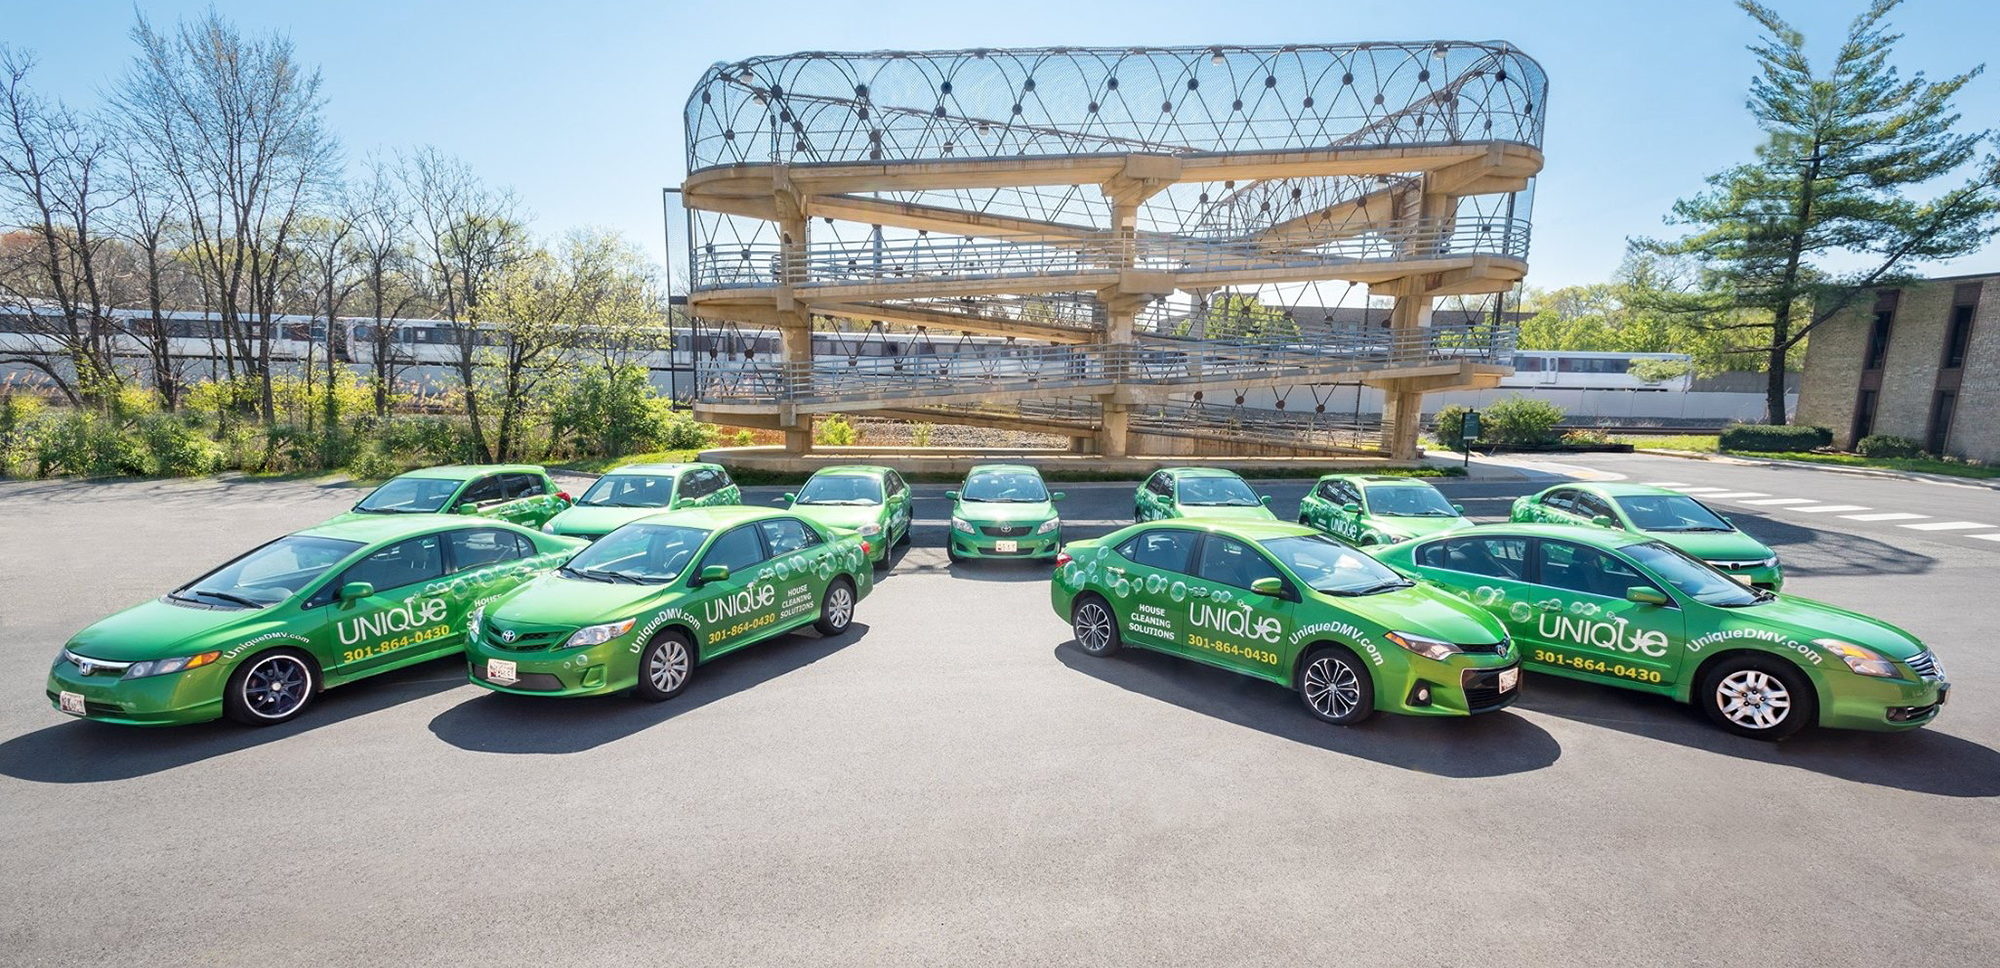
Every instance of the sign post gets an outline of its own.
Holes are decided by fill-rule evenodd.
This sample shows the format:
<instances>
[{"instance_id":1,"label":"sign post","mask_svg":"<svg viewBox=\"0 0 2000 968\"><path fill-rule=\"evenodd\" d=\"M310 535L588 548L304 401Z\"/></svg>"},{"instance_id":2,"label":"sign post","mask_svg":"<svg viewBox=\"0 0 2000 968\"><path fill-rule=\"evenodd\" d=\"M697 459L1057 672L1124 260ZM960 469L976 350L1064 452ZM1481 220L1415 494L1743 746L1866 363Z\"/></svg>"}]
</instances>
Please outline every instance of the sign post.
<instances>
[{"instance_id":1,"label":"sign post","mask_svg":"<svg viewBox=\"0 0 2000 968\"><path fill-rule=\"evenodd\" d=\"M1481 416L1478 411L1470 410L1461 413L1460 434L1465 466L1469 470L1470 455L1472 447L1472 442L1481 436L1483 431Z\"/></svg>"}]
</instances>

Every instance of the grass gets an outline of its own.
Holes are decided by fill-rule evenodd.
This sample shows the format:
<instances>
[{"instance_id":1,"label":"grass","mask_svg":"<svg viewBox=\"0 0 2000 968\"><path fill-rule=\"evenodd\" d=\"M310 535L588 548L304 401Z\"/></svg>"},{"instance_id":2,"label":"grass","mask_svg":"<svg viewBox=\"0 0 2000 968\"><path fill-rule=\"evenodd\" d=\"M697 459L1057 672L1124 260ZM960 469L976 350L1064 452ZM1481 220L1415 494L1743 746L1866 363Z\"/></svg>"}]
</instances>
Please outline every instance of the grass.
<instances>
[{"instance_id":1,"label":"grass","mask_svg":"<svg viewBox=\"0 0 2000 968\"><path fill-rule=\"evenodd\" d=\"M1756 453L1744 452L1740 456L1777 459L1845 466L1874 468L1982 479L2000 478L2000 467L1928 458L1869 458L1854 454L1810 452L1772 453Z\"/></svg>"},{"instance_id":2,"label":"grass","mask_svg":"<svg viewBox=\"0 0 2000 968\"><path fill-rule=\"evenodd\" d=\"M601 474L616 468L639 463L666 463L689 462L697 460L700 449L684 449L633 454L602 458L594 458L551 465L550 469L589 474Z\"/></svg>"},{"instance_id":3,"label":"grass","mask_svg":"<svg viewBox=\"0 0 2000 968\"><path fill-rule=\"evenodd\" d=\"M1608 437L1613 442L1630 444L1637 448L1708 453L1716 453L1720 451L1718 435L1711 434L1705 435L1690 434L1670 435L1628 434L1613 434Z\"/></svg>"}]
</instances>

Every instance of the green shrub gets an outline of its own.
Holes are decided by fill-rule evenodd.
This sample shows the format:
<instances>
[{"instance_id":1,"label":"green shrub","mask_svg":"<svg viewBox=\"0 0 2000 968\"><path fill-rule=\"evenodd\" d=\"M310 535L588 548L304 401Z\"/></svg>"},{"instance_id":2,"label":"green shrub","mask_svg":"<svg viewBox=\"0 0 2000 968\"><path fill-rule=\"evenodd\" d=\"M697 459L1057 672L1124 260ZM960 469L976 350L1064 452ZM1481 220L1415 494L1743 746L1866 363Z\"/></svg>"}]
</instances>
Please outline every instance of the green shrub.
<instances>
[{"instance_id":1,"label":"green shrub","mask_svg":"<svg viewBox=\"0 0 2000 968\"><path fill-rule=\"evenodd\" d=\"M740 429L730 437L731 445L738 447L747 447L755 444L755 434L750 429Z\"/></svg>"},{"instance_id":2,"label":"green shrub","mask_svg":"<svg viewBox=\"0 0 2000 968\"><path fill-rule=\"evenodd\" d=\"M858 441L859 435L854 426L841 414L832 414L816 422L814 429L814 443L824 446L850 446Z\"/></svg>"},{"instance_id":3,"label":"green shrub","mask_svg":"<svg viewBox=\"0 0 2000 968\"><path fill-rule=\"evenodd\" d=\"M1720 450L1727 451L1769 452L1806 452L1829 446L1833 438L1832 431L1821 427L1794 425L1737 425L1724 429L1719 438Z\"/></svg>"},{"instance_id":4,"label":"green shrub","mask_svg":"<svg viewBox=\"0 0 2000 968\"><path fill-rule=\"evenodd\" d=\"M1460 405L1453 404L1443 408L1435 414L1432 424L1432 435L1442 447L1453 451L1462 450L1464 441L1460 434L1463 417L1470 409Z\"/></svg>"},{"instance_id":5,"label":"green shrub","mask_svg":"<svg viewBox=\"0 0 2000 968\"><path fill-rule=\"evenodd\" d=\"M149 456L139 442L111 418L90 411L66 411L37 421L30 430L27 446L36 477L65 475L86 477L142 475L148 473Z\"/></svg>"},{"instance_id":6,"label":"green shrub","mask_svg":"<svg viewBox=\"0 0 2000 968\"><path fill-rule=\"evenodd\" d=\"M699 450L715 446L718 433L716 426L696 420L690 411L671 409L671 402L663 398L656 398L652 403L658 422L657 435L646 450Z\"/></svg>"},{"instance_id":7,"label":"green shrub","mask_svg":"<svg viewBox=\"0 0 2000 968\"><path fill-rule=\"evenodd\" d=\"M919 422L911 425L910 432L913 445L919 447L930 447L935 429L931 423Z\"/></svg>"},{"instance_id":8,"label":"green shrub","mask_svg":"<svg viewBox=\"0 0 2000 968\"><path fill-rule=\"evenodd\" d=\"M1612 442L1610 436L1601 430L1577 429L1565 432L1561 437L1562 443L1573 445L1604 445Z\"/></svg>"},{"instance_id":9,"label":"green shrub","mask_svg":"<svg viewBox=\"0 0 2000 968\"><path fill-rule=\"evenodd\" d=\"M1556 427L1566 415L1562 408L1548 401L1524 396L1510 396L1491 404L1482 412L1483 438L1499 444L1522 445L1537 445L1553 443L1557 438Z\"/></svg>"},{"instance_id":10,"label":"green shrub","mask_svg":"<svg viewBox=\"0 0 2000 968\"><path fill-rule=\"evenodd\" d=\"M215 473L224 468L224 450L185 418L164 414L154 414L138 420L135 433L149 460L144 473L152 476L171 477L199 476Z\"/></svg>"},{"instance_id":11,"label":"green shrub","mask_svg":"<svg viewBox=\"0 0 2000 968\"><path fill-rule=\"evenodd\" d=\"M1871 458L1913 458L1922 456L1922 446L1913 440L1902 436L1883 434L1873 434L1861 439L1857 444L1855 450L1860 456Z\"/></svg>"}]
</instances>

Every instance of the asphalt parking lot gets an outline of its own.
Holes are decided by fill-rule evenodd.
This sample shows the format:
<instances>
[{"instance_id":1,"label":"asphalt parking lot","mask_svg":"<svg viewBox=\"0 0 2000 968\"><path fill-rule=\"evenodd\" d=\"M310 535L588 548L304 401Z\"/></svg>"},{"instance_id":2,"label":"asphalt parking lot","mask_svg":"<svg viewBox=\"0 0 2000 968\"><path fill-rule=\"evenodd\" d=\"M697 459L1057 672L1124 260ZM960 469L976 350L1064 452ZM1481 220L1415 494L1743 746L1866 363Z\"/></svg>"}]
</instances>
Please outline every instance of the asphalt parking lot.
<instances>
[{"instance_id":1,"label":"asphalt parking lot","mask_svg":"<svg viewBox=\"0 0 2000 968\"><path fill-rule=\"evenodd\" d=\"M0 483L0 658L0 863L9 884L0 931L3 964L1280 964L1991 964L2000 939L2000 655L1987 632L2000 618L2000 542L1971 527L1911 529L1926 522L2000 525L2000 496L1991 489L1638 456L1606 457L1441 485L1475 517L1492 520L1556 472L1723 489L1715 503L1786 558L1793 592L1878 615L1924 637L1949 668L1953 701L1933 727L1899 736L1813 731L1777 746L1727 736L1672 702L1531 674L1517 707L1466 721L1380 717L1356 729L1320 726L1284 690L1149 652L1089 659L1047 605L1047 565L945 562L943 486L919 486L916 537L840 638L795 634L707 665L685 695L659 706L619 697L565 702L489 694L465 683L463 662L439 661L331 692L299 721L260 731L224 724L146 731L68 720L47 707L42 675L67 635L265 539L342 511L359 492L310 482ZM1130 521L1130 485L1057 485L1072 533L1093 535ZM1307 482L1256 482L1288 516ZM749 488L753 504L786 489Z\"/></svg>"}]
</instances>

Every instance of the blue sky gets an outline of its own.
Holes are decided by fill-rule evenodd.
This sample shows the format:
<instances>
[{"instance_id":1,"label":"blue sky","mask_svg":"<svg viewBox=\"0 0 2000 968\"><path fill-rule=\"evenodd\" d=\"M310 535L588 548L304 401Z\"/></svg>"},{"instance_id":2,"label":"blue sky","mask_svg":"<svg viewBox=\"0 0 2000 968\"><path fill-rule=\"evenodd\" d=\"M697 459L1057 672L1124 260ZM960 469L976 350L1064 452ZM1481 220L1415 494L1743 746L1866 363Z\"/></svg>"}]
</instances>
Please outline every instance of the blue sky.
<instances>
[{"instance_id":1,"label":"blue sky","mask_svg":"<svg viewBox=\"0 0 2000 968\"><path fill-rule=\"evenodd\" d=\"M545 233L583 224L616 228L658 256L662 248L658 190L684 174L679 108L703 68L714 61L810 49L926 49L980 46L1264 43L1426 39L1510 40L1541 62L1551 78L1544 173L1537 189L1531 286L1550 287L1603 279L1620 261L1628 235L1662 233L1661 218L1676 197L1700 188L1702 176L1746 156L1758 136L1742 105L1752 68L1750 21L1725 0L1633 0L1583 3L1540 0L1351 0L1341 3L1282 0L1006 0L1002 2L698 2L463 0L220 0L212 5L250 31L283 30L323 73L331 121L351 158L427 142L466 159L490 180L514 187ZM0 0L0 41L39 54L38 86L81 105L93 104L129 61L134 8L165 24L211 5L179 0ZM2000 34L2000 5L1988 0L1910 0L1897 14L1903 68L1941 75L1988 60ZM1773 0L1825 58L1864 0ZM1968 125L2000 126L2000 72L1976 79L1960 102ZM1991 250L1937 269L1960 272L2000 269Z\"/></svg>"}]
</instances>

